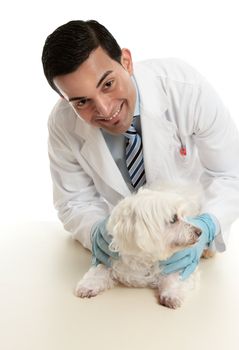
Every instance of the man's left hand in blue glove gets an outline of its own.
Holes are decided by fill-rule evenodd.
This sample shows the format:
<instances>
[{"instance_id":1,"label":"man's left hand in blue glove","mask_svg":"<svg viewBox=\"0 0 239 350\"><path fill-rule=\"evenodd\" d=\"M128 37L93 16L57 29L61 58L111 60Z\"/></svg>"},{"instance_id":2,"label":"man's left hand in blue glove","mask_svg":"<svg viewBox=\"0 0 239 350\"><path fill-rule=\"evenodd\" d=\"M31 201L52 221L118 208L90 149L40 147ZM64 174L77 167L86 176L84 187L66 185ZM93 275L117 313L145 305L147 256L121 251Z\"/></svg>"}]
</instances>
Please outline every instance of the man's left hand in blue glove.
<instances>
[{"instance_id":1,"label":"man's left hand in blue glove","mask_svg":"<svg viewBox=\"0 0 239 350\"><path fill-rule=\"evenodd\" d=\"M187 217L187 221L193 225L201 229L202 233L199 240L196 244L191 247L178 252L174 254L168 259L164 261L160 261L160 265L164 266L162 273L165 274L169 274L174 272L181 271L180 274L182 280L183 280L189 277L191 273L195 270L198 264L204 250L208 248L209 244L213 241L216 233L216 227L214 222L212 218L209 214L204 214L194 217Z\"/></svg>"}]
</instances>

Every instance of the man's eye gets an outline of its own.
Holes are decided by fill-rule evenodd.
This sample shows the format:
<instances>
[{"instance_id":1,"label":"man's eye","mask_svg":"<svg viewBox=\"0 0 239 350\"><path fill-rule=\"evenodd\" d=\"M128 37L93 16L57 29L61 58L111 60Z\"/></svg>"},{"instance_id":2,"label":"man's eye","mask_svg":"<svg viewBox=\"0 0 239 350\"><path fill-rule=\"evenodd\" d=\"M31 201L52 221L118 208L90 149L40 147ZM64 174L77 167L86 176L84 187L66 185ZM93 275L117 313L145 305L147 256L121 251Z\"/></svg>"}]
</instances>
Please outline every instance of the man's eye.
<instances>
[{"instance_id":1,"label":"man's eye","mask_svg":"<svg viewBox=\"0 0 239 350\"><path fill-rule=\"evenodd\" d=\"M113 80L109 80L111 81L106 82L104 86L107 88L111 87L112 86L114 81Z\"/></svg>"},{"instance_id":2,"label":"man's eye","mask_svg":"<svg viewBox=\"0 0 239 350\"><path fill-rule=\"evenodd\" d=\"M79 108L81 108L85 106L87 102L87 99L81 99L83 100L79 100L76 104L76 107Z\"/></svg>"},{"instance_id":3,"label":"man's eye","mask_svg":"<svg viewBox=\"0 0 239 350\"><path fill-rule=\"evenodd\" d=\"M170 221L171 224L173 224L177 222L178 220L177 214L175 214Z\"/></svg>"}]
</instances>

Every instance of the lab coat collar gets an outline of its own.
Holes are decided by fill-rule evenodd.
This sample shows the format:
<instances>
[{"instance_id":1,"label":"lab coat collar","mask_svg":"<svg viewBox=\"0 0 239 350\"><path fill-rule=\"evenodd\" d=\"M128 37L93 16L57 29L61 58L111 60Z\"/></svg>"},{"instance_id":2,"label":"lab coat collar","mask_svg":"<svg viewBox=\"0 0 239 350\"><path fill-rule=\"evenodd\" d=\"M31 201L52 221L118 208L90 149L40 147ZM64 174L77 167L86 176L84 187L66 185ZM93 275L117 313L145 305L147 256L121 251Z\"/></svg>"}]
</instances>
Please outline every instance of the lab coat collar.
<instances>
[{"instance_id":1,"label":"lab coat collar","mask_svg":"<svg viewBox=\"0 0 239 350\"><path fill-rule=\"evenodd\" d=\"M166 94L162 87L162 84L157 76L147 67L143 63L138 63L134 64L134 76L138 89L139 93L140 109L140 114L143 114L155 119L156 118L167 110L169 105L169 102Z\"/></svg>"}]
</instances>

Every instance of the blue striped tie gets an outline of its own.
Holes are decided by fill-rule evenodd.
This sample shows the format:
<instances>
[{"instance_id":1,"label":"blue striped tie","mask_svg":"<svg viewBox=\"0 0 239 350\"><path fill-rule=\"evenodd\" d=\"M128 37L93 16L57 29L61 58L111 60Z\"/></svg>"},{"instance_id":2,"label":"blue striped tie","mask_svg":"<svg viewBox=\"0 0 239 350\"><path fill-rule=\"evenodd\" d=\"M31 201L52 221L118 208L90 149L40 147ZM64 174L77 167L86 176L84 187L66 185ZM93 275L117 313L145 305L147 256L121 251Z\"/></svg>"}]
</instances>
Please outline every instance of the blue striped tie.
<instances>
[{"instance_id":1,"label":"blue striped tie","mask_svg":"<svg viewBox=\"0 0 239 350\"><path fill-rule=\"evenodd\" d=\"M132 123L130 127L124 134L124 135L127 139L126 146L126 163L133 187L137 190L139 187L143 186L146 182L145 172L144 165L143 157L142 142L140 135L137 133L135 128Z\"/></svg>"}]
</instances>

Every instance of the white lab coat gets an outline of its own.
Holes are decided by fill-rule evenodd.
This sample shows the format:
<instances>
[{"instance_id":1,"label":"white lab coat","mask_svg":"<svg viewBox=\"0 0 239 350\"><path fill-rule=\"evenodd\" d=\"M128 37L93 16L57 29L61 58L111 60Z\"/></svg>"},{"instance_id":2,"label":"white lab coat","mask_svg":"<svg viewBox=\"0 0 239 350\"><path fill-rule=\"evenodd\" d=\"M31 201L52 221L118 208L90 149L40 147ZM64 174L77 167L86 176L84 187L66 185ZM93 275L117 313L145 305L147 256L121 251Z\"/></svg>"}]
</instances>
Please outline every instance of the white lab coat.
<instances>
[{"instance_id":1,"label":"white lab coat","mask_svg":"<svg viewBox=\"0 0 239 350\"><path fill-rule=\"evenodd\" d=\"M221 232L216 238L215 242L217 250L224 251L231 223L239 216L239 136L236 128L222 102L210 85L192 68L186 64L176 59L166 59L164 60L151 60L135 64L134 69L134 75L139 89L144 160L147 183L177 181L181 180L190 181L200 181L205 188L206 198L202 211L215 215L220 224ZM79 240L86 248L91 249L90 232L93 224L106 216L119 200L130 194L129 190L107 146L100 130L87 124L77 116L69 104L61 99L56 105L49 118L49 153L54 192L54 205L58 211L58 215L66 230L70 231L75 239ZM181 145L186 146L186 157L180 154Z\"/></svg>"}]
</instances>

